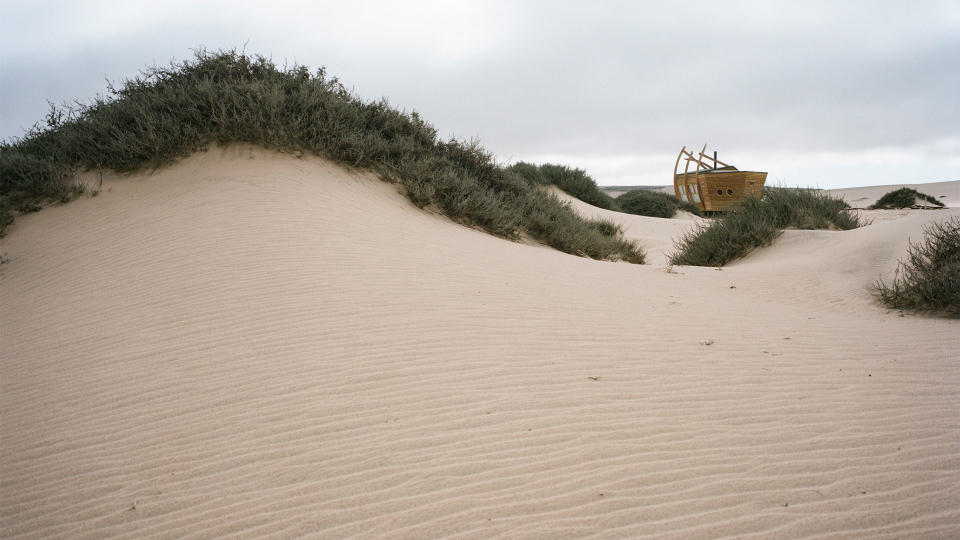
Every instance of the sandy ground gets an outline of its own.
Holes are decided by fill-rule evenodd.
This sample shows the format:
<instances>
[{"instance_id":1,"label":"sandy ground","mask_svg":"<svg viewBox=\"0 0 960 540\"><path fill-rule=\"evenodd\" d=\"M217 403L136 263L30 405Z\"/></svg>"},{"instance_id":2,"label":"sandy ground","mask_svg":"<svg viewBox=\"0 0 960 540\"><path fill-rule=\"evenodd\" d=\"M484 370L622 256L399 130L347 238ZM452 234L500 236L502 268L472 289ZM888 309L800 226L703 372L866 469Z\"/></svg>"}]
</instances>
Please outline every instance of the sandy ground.
<instances>
[{"instance_id":1,"label":"sandy ground","mask_svg":"<svg viewBox=\"0 0 960 540\"><path fill-rule=\"evenodd\" d=\"M623 217L630 235L647 245L654 263L642 266L594 261L492 237L415 208L392 186L325 162L233 146L201 154L154 173L105 180L102 194L19 218L0 246L8 261L0 266L0 531L5 538L204 537L516 538L617 537L957 537L960 533L960 322L898 313L878 306L869 289L874 279L889 274L925 223L960 213L960 209L906 212L851 232L789 231L774 245L722 270L661 265L670 237L696 221Z\"/></svg>"},{"instance_id":2,"label":"sandy ground","mask_svg":"<svg viewBox=\"0 0 960 540\"><path fill-rule=\"evenodd\" d=\"M567 203L580 214L591 219L603 219L614 222L620 225L625 237L635 240L647 251L647 264L663 266L667 265L668 255L674 249L674 239L679 237L689 230L707 221L693 214L679 210L673 219L665 219L634 215L603 209L593 206L567 194L555 186L548 186L547 192Z\"/></svg>"}]
</instances>

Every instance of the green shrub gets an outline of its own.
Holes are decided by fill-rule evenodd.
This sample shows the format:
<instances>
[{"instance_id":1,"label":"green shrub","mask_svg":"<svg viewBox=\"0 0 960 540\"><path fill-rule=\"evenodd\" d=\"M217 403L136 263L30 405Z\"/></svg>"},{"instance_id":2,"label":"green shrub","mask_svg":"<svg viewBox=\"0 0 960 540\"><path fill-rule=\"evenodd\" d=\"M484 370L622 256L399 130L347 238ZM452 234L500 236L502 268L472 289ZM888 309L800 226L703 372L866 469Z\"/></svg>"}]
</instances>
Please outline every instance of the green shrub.
<instances>
[{"instance_id":1,"label":"green shrub","mask_svg":"<svg viewBox=\"0 0 960 540\"><path fill-rule=\"evenodd\" d=\"M668 218L673 217L678 209L682 209L700 216L704 215L698 206L679 199L673 195L656 191L639 189L629 191L621 195L615 200L621 211L632 214L655 217Z\"/></svg>"},{"instance_id":2,"label":"green shrub","mask_svg":"<svg viewBox=\"0 0 960 540\"><path fill-rule=\"evenodd\" d=\"M828 229L849 230L865 225L856 213L850 211L850 207L845 201L818 190L770 187L764 190L763 201L765 208L773 217L775 225L782 229L789 228L810 230L815 229Z\"/></svg>"},{"instance_id":3,"label":"green shrub","mask_svg":"<svg viewBox=\"0 0 960 540\"><path fill-rule=\"evenodd\" d=\"M531 163L523 162L517 162L507 169L523 178L531 184L536 185L545 185L549 183L547 181L540 172L540 167Z\"/></svg>"},{"instance_id":4,"label":"green shrub","mask_svg":"<svg viewBox=\"0 0 960 540\"><path fill-rule=\"evenodd\" d=\"M947 221L935 223L924 229L925 236L922 242L909 245L907 258L905 262L901 260L891 285L887 286L881 279L876 284L881 300L891 308L936 311L952 317L960 317L960 218L955 217Z\"/></svg>"},{"instance_id":5,"label":"green shrub","mask_svg":"<svg viewBox=\"0 0 960 540\"><path fill-rule=\"evenodd\" d=\"M904 187L884 194L876 203L868 207L868 209L888 209L909 208L915 205L917 199L925 200L935 206L944 208L944 204L932 196L913 189Z\"/></svg>"},{"instance_id":6,"label":"green shrub","mask_svg":"<svg viewBox=\"0 0 960 540\"><path fill-rule=\"evenodd\" d=\"M15 209L12 207L13 201L4 197L0 197L0 231L2 231L14 221L14 215Z\"/></svg>"},{"instance_id":7,"label":"green shrub","mask_svg":"<svg viewBox=\"0 0 960 540\"><path fill-rule=\"evenodd\" d=\"M508 169L521 176L532 184L541 185L555 185L568 194L592 205L605 209L615 209L614 200L606 194L601 191L596 183L584 170L570 168L562 165L552 164L543 164L539 166L525 162L517 162Z\"/></svg>"},{"instance_id":8,"label":"green shrub","mask_svg":"<svg viewBox=\"0 0 960 540\"><path fill-rule=\"evenodd\" d=\"M756 247L768 245L783 231L776 226L773 214L759 197L747 197L720 218L707 225L702 225L687 232L675 241L674 252L669 255L670 264L678 265L707 266L722 266L731 261L744 256Z\"/></svg>"},{"instance_id":9,"label":"green shrub","mask_svg":"<svg viewBox=\"0 0 960 540\"><path fill-rule=\"evenodd\" d=\"M621 235L623 231L622 227L618 224L611 220L601 219L599 218L592 221L591 226L605 236L609 236L611 237Z\"/></svg>"},{"instance_id":10,"label":"green shrub","mask_svg":"<svg viewBox=\"0 0 960 540\"><path fill-rule=\"evenodd\" d=\"M645 190L632 190L617 197L616 202L622 212L633 214L654 217L669 218L675 214L680 200L671 201L670 198L676 199L667 194Z\"/></svg>"},{"instance_id":11,"label":"green shrub","mask_svg":"<svg viewBox=\"0 0 960 540\"><path fill-rule=\"evenodd\" d=\"M679 209L693 214L699 216L704 216L704 214L700 207L693 203L692 202L680 200L678 198L679 204Z\"/></svg>"},{"instance_id":12,"label":"green shrub","mask_svg":"<svg viewBox=\"0 0 960 540\"><path fill-rule=\"evenodd\" d=\"M674 251L669 257L671 264L699 266L721 266L744 256L757 247L768 245L787 228L811 229L815 228L849 230L863 225L858 216L852 213L844 201L834 198L823 192L806 189L771 188L766 190L762 197L746 197L709 225L704 225L688 232L675 241Z\"/></svg>"},{"instance_id":13,"label":"green shrub","mask_svg":"<svg viewBox=\"0 0 960 540\"><path fill-rule=\"evenodd\" d=\"M385 100L366 102L353 95L335 78L328 78L323 68L312 74L304 65L278 69L270 60L229 51L209 52L200 50L192 60L151 69L87 103L65 108L52 107L44 128L35 127L22 138L0 144L0 235L16 213L28 211L75 196L80 190L69 181L81 169L105 169L123 172L164 165L203 149L211 143L248 143L291 153L311 152L350 167L372 170L386 181L400 183L414 205L436 207L455 221L513 240L525 234L565 252L601 259L643 262L643 251L622 236L604 234L601 227L576 215L570 208L532 186L521 173L501 167L476 142L438 141L436 129L413 112L394 110Z\"/></svg>"},{"instance_id":14,"label":"green shrub","mask_svg":"<svg viewBox=\"0 0 960 540\"><path fill-rule=\"evenodd\" d=\"M0 236L5 228L14 221L14 213L36 211L49 202L69 200L79 189L68 181L73 175L71 169L50 156L28 154L20 151L11 144L5 142L0 145Z\"/></svg>"}]
</instances>

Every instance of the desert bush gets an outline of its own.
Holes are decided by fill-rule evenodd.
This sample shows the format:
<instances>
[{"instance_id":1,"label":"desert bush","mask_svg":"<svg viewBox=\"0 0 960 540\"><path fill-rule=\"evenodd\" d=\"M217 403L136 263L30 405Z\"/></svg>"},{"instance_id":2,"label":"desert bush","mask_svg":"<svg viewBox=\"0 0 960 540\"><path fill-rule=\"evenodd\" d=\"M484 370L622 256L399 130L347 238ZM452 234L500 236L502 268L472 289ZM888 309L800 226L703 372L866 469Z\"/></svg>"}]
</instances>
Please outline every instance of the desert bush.
<instances>
[{"instance_id":1,"label":"desert bush","mask_svg":"<svg viewBox=\"0 0 960 540\"><path fill-rule=\"evenodd\" d=\"M532 184L545 185L555 185L568 194L592 205L605 209L615 209L614 200L600 190L594 179L587 174L584 170L556 164L548 164L536 165L525 162L517 162L508 169L519 175Z\"/></svg>"},{"instance_id":2,"label":"desert bush","mask_svg":"<svg viewBox=\"0 0 960 540\"><path fill-rule=\"evenodd\" d=\"M747 197L734 208L708 225L701 225L687 232L675 241L674 252L668 256L671 264L698 266L722 266L731 261L744 256L755 248L770 244L783 231L776 226L773 214L758 197Z\"/></svg>"},{"instance_id":3,"label":"desert bush","mask_svg":"<svg viewBox=\"0 0 960 540\"><path fill-rule=\"evenodd\" d=\"M632 190L617 197L616 202L622 212L639 215L664 218L669 218L674 215L679 204L679 200L671 201L670 198L676 199L667 194L645 190Z\"/></svg>"},{"instance_id":4,"label":"desert bush","mask_svg":"<svg viewBox=\"0 0 960 540\"><path fill-rule=\"evenodd\" d=\"M590 223L592 227L605 236L614 236L621 235L623 231L622 227L618 224L611 220L597 218Z\"/></svg>"},{"instance_id":5,"label":"desert bush","mask_svg":"<svg viewBox=\"0 0 960 540\"><path fill-rule=\"evenodd\" d=\"M679 209L693 214L699 216L703 217L704 215L703 211L695 204L691 202L678 199L679 203Z\"/></svg>"},{"instance_id":6,"label":"desert bush","mask_svg":"<svg viewBox=\"0 0 960 540\"><path fill-rule=\"evenodd\" d=\"M14 221L15 208L12 207L13 201L6 198L0 198L0 231L2 231Z\"/></svg>"},{"instance_id":7,"label":"desert bush","mask_svg":"<svg viewBox=\"0 0 960 540\"><path fill-rule=\"evenodd\" d=\"M770 187L765 189L762 201L767 211L771 213L778 228L807 229L826 229L849 230L865 224L856 213L852 212L848 204L843 200L818 190Z\"/></svg>"},{"instance_id":8,"label":"desert bush","mask_svg":"<svg viewBox=\"0 0 960 540\"><path fill-rule=\"evenodd\" d=\"M925 228L923 241L909 244L906 260L901 260L890 286L879 279L875 285L883 302L892 308L930 311L939 312L952 317L960 317L960 218L955 217L943 222L937 222Z\"/></svg>"},{"instance_id":9,"label":"desert bush","mask_svg":"<svg viewBox=\"0 0 960 540\"><path fill-rule=\"evenodd\" d=\"M938 207L944 207L944 204L932 196L913 189L904 187L884 194L877 202L867 208L870 209L885 209L908 208L913 206L918 198Z\"/></svg>"},{"instance_id":10,"label":"desert bush","mask_svg":"<svg viewBox=\"0 0 960 540\"><path fill-rule=\"evenodd\" d=\"M656 191L639 189L629 191L617 197L615 201L620 210L627 213L646 216L666 218L674 217L678 208L698 215L704 215L699 207L691 203L682 201L673 195Z\"/></svg>"},{"instance_id":11,"label":"desert bush","mask_svg":"<svg viewBox=\"0 0 960 540\"><path fill-rule=\"evenodd\" d=\"M820 191L805 189L771 188L764 191L763 197L746 197L710 224L701 226L688 232L675 241L674 250L669 256L671 264L699 266L721 266L744 256L757 247L768 245L787 228L848 230L864 224L857 215L851 212L845 202Z\"/></svg>"},{"instance_id":12,"label":"desert bush","mask_svg":"<svg viewBox=\"0 0 960 540\"><path fill-rule=\"evenodd\" d=\"M559 250L595 258L643 262L643 251L620 235L605 235L597 225L576 215L571 209L534 187L519 173L496 164L490 154L474 141L439 140L436 129L414 112L396 110L385 100L364 102L322 69L312 72L303 66L279 67L266 58L229 51L209 52L200 50L192 60L149 69L85 104L51 108L44 127L35 126L24 137L0 144L0 235L16 214L74 197L80 189L70 183L79 170L110 170L125 172L163 165L206 148L209 144L250 143L270 149L298 154L309 152L348 166L375 171L383 181L399 183L414 205L435 207L456 221L513 240L526 234Z\"/></svg>"}]
</instances>

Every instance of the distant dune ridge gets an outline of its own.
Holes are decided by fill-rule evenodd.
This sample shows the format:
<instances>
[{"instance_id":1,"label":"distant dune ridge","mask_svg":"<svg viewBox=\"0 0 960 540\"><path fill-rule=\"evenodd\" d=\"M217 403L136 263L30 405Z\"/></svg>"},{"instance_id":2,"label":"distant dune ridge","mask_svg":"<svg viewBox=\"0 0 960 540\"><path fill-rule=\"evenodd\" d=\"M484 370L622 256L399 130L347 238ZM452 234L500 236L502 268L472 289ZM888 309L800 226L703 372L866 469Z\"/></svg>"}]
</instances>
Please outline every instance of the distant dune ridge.
<instances>
[{"instance_id":1,"label":"distant dune ridge","mask_svg":"<svg viewBox=\"0 0 960 540\"><path fill-rule=\"evenodd\" d=\"M200 152L156 171L104 176L100 194L21 216L0 245L0 374L0 529L5 538L291 537L501 538L612 537L955 537L960 535L960 321L900 314L880 307L870 287L879 276L888 276L927 223L959 214L956 182L919 188L948 202L945 210L874 211L872 225L849 231L787 231L773 243L724 268L670 267L664 263L673 238L699 221L694 215L662 220L601 210L553 191L582 215L616 220L648 253L647 266L579 258L536 244L498 238L414 206L397 186L312 155L300 158L239 144ZM870 189L842 192L850 202L879 197Z\"/></svg>"},{"instance_id":2,"label":"distant dune ridge","mask_svg":"<svg viewBox=\"0 0 960 540\"><path fill-rule=\"evenodd\" d=\"M887 193L903 187L914 189L934 197L948 207L960 207L960 181L952 181L950 182L934 182L922 184L900 184L831 190L832 193L844 199L854 208L866 208L877 201L881 197Z\"/></svg>"},{"instance_id":3,"label":"distant dune ridge","mask_svg":"<svg viewBox=\"0 0 960 540\"><path fill-rule=\"evenodd\" d=\"M955 207L960 206L960 181L951 181L947 182L933 182L921 184L900 184L847 188L827 190L832 194L843 199L854 208L865 208L872 204L884 194L902 187L912 188L926 193L928 192L949 207ZM600 190L614 198L633 189L647 189L674 194L673 186L600 186Z\"/></svg>"}]
</instances>

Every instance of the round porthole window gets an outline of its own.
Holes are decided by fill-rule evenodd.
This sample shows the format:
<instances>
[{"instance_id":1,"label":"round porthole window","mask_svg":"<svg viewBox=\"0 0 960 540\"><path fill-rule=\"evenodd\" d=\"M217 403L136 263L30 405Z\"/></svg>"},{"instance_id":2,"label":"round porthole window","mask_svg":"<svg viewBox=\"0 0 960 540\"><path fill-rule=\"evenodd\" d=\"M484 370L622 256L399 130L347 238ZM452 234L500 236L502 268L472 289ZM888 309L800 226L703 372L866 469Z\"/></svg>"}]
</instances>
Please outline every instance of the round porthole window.
<instances>
[{"instance_id":1,"label":"round porthole window","mask_svg":"<svg viewBox=\"0 0 960 540\"><path fill-rule=\"evenodd\" d=\"M733 190L731 189L727 189L727 194L729 195L733 195Z\"/></svg>"},{"instance_id":2,"label":"round porthole window","mask_svg":"<svg viewBox=\"0 0 960 540\"><path fill-rule=\"evenodd\" d=\"M722 189L718 189L717 192L718 195L722 195L723 193Z\"/></svg>"}]
</instances>

